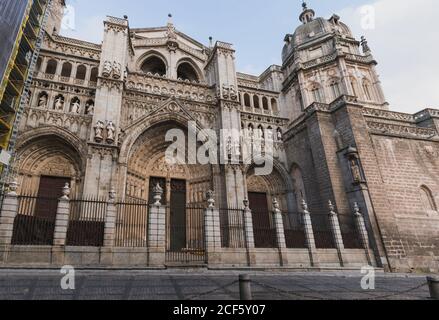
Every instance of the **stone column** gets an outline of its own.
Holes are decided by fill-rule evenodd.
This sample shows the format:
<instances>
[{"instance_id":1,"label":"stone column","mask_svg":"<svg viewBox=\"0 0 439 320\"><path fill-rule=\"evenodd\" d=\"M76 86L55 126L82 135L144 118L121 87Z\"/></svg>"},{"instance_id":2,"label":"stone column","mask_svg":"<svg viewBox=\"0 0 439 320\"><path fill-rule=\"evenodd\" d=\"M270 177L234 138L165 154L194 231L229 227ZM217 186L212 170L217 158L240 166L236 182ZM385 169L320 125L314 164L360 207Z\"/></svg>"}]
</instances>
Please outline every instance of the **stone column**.
<instances>
[{"instance_id":1,"label":"stone column","mask_svg":"<svg viewBox=\"0 0 439 320\"><path fill-rule=\"evenodd\" d=\"M318 258L313 229L311 217L308 206L304 198L302 202L303 214L302 213L305 236L307 248L308 248L311 264L311 265L315 267L319 267L320 263Z\"/></svg>"},{"instance_id":2,"label":"stone column","mask_svg":"<svg viewBox=\"0 0 439 320\"><path fill-rule=\"evenodd\" d=\"M59 199L56 217L55 226L53 246L60 246L64 247L66 244L67 233L69 221L70 205L70 200L69 198L71 190L68 182L63 189L63 196Z\"/></svg>"},{"instance_id":3,"label":"stone column","mask_svg":"<svg viewBox=\"0 0 439 320\"><path fill-rule=\"evenodd\" d=\"M104 247L114 247L114 246L116 227L117 210L116 205L116 193L114 189L115 188L111 188L109 194L109 200L107 205L107 209L105 222L104 235Z\"/></svg>"},{"instance_id":4,"label":"stone column","mask_svg":"<svg viewBox=\"0 0 439 320\"><path fill-rule=\"evenodd\" d=\"M208 203L208 207L205 211L204 219L205 233L205 246L207 261L208 265L217 264L221 264L221 250L222 246L221 239L221 228L220 223L219 210L215 208L214 192L209 190L206 194L206 198Z\"/></svg>"},{"instance_id":5,"label":"stone column","mask_svg":"<svg viewBox=\"0 0 439 320\"><path fill-rule=\"evenodd\" d=\"M355 223L359 238L360 238L361 244L365 251L368 262L371 266L373 265L372 260L372 258L370 254L370 245L369 238L364 218L360 210L358 203L354 203L354 215Z\"/></svg>"},{"instance_id":6,"label":"stone column","mask_svg":"<svg viewBox=\"0 0 439 320\"><path fill-rule=\"evenodd\" d=\"M243 202L244 204L243 221L244 219L244 235L248 258L248 263L250 266L256 264L254 251L255 247L254 236L253 224L252 213L249 207L249 202L246 198Z\"/></svg>"},{"instance_id":7,"label":"stone column","mask_svg":"<svg viewBox=\"0 0 439 320\"><path fill-rule=\"evenodd\" d=\"M166 208L161 203L162 198L163 194L163 190L158 183L153 189L153 194L154 204L150 206L149 210L148 219L148 262L149 266L158 267L164 267L165 263L166 247Z\"/></svg>"},{"instance_id":8,"label":"stone column","mask_svg":"<svg viewBox=\"0 0 439 320\"><path fill-rule=\"evenodd\" d=\"M0 215L0 246L7 246L11 244L13 233L14 222L17 215L18 209L18 194L17 196L18 183L14 180L9 186L9 191L4 197Z\"/></svg>"},{"instance_id":9,"label":"stone column","mask_svg":"<svg viewBox=\"0 0 439 320\"><path fill-rule=\"evenodd\" d=\"M344 250L345 250L342 236L338 217L337 213L335 212L335 208L331 201L329 201L328 205L330 210L329 217L330 226L333 237L334 242L339 256L340 262L340 264L343 268L345 259L344 258Z\"/></svg>"},{"instance_id":10,"label":"stone column","mask_svg":"<svg viewBox=\"0 0 439 320\"><path fill-rule=\"evenodd\" d=\"M279 249L280 257L280 265L283 266L288 265L288 260L287 256L286 249L285 230L281 211L279 205L279 204L276 198L274 198L273 201L273 220L276 232L276 236L277 244Z\"/></svg>"}]
</instances>

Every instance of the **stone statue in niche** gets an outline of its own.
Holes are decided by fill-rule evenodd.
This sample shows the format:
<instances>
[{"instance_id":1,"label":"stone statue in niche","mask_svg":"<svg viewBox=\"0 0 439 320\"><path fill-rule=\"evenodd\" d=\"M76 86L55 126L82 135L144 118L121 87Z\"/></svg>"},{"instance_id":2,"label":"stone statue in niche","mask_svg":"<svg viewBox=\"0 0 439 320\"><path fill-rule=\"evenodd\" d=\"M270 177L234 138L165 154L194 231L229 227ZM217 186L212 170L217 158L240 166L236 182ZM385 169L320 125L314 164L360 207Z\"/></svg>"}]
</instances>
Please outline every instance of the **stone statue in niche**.
<instances>
[{"instance_id":1,"label":"stone statue in niche","mask_svg":"<svg viewBox=\"0 0 439 320\"><path fill-rule=\"evenodd\" d=\"M94 129L95 129L95 141L99 143L103 141L103 137L104 123L102 121L98 121Z\"/></svg>"},{"instance_id":2,"label":"stone statue in niche","mask_svg":"<svg viewBox=\"0 0 439 320\"><path fill-rule=\"evenodd\" d=\"M104 64L102 74L105 77L110 77L112 70L112 65L110 61L105 61Z\"/></svg>"},{"instance_id":3,"label":"stone statue in niche","mask_svg":"<svg viewBox=\"0 0 439 320\"><path fill-rule=\"evenodd\" d=\"M107 129L107 142L111 144L114 143L115 139L115 127L112 121L109 121L109 122L106 129Z\"/></svg>"},{"instance_id":4,"label":"stone statue in niche","mask_svg":"<svg viewBox=\"0 0 439 320\"><path fill-rule=\"evenodd\" d=\"M282 141L283 139L282 131L281 130L277 130L277 139L278 141Z\"/></svg>"},{"instance_id":5,"label":"stone statue in niche","mask_svg":"<svg viewBox=\"0 0 439 320\"><path fill-rule=\"evenodd\" d=\"M75 114L79 114L80 112L80 105L79 100L74 100L71 106L71 112Z\"/></svg>"},{"instance_id":6,"label":"stone statue in niche","mask_svg":"<svg viewBox=\"0 0 439 320\"><path fill-rule=\"evenodd\" d=\"M355 184L365 183L365 180L363 175L359 158L358 150L354 147L353 148L352 146L348 148L346 155L347 159L349 163L350 169L352 176L352 183Z\"/></svg>"},{"instance_id":7,"label":"stone statue in niche","mask_svg":"<svg viewBox=\"0 0 439 320\"><path fill-rule=\"evenodd\" d=\"M59 111L63 111L64 107L64 100L62 96L60 96L56 98L55 103L55 110Z\"/></svg>"},{"instance_id":8,"label":"stone statue in niche","mask_svg":"<svg viewBox=\"0 0 439 320\"><path fill-rule=\"evenodd\" d=\"M38 103L38 107L40 107L45 108L47 105L47 101L48 99L46 94L44 94L40 96Z\"/></svg>"},{"instance_id":9,"label":"stone statue in niche","mask_svg":"<svg viewBox=\"0 0 439 320\"><path fill-rule=\"evenodd\" d=\"M363 181L360 168L359 166L356 158L351 158L350 161L351 170L353 179L353 182L356 184L362 183Z\"/></svg>"},{"instance_id":10,"label":"stone statue in niche","mask_svg":"<svg viewBox=\"0 0 439 320\"><path fill-rule=\"evenodd\" d=\"M94 115L94 105L93 101L89 101L89 103L88 101L85 107L85 114L88 115Z\"/></svg>"},{"instance_id":11,"label":"stone statue in niche","mask_svg":"<svg viewBox=\"0 0 439 320\"><path fill-rule=\"evenodd\" d=\"M120 79L121 75L121 64L116 62L115 60L113 63L113 79Z\"/></svg>"}]
</instances>

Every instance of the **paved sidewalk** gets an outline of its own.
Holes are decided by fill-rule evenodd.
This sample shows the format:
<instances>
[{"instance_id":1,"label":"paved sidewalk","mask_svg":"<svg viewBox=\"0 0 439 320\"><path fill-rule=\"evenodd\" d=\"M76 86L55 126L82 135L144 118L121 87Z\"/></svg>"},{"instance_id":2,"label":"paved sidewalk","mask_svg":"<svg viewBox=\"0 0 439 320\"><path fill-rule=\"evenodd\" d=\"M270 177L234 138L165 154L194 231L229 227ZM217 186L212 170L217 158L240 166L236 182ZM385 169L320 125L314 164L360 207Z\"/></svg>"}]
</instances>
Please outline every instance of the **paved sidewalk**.
<instances>
[{"instance_id":1,"label":"paved sidewalk","mask_svg":"<svg viewBox=\"0 0 439 320\"><path fill-rule=\"evenodd\" d=\"M244 272L194 270L178 271L134 271L130 270L120 271L109 271L76 270L75 275L75 290L61 290L61 279L64 275L58 270L0 270L0 300L7 300L167 300L235 300L239 298L238 276ZM376 277L376 290L363 291L360 284L362 275L358 272L307 273L289 272L245 272L251 275L254 299L281 300L361 300L365 299L380 300L416 300L429 299L429 293L425 275L386 274L378 273Z\"/></svg>"}]
</instances>

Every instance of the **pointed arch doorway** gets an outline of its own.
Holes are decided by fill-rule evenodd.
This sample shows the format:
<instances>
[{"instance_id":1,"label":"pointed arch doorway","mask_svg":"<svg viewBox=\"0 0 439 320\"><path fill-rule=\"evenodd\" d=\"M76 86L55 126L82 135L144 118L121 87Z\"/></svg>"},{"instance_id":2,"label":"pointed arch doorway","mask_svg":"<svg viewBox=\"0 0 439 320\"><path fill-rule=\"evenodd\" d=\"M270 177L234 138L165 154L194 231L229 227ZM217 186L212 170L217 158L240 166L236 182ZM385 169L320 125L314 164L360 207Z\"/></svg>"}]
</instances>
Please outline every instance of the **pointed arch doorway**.
<instances>
[{"instance_id":1,"label":"pointed arch doorway","mask_svg":"<svg viewBox=\"0 0 439 320\"><path fill-rule=\"evenodd\" d=\"M129 157L126 184L126 197L147 200L153 204L153 195L152 188L159 184L163 190L161 203L166 207L166 258L167 264L204 264L205 260L204 239L204 193L211 188L212 180L211 165L198 165L180 164L170 165L166 160L166 152L170 144L165 139L166 133L172 129L180 129L186 133L187 129L174 122L168 121L156 125L145 131L134 144Z\"/></svg>"}]
</instances>

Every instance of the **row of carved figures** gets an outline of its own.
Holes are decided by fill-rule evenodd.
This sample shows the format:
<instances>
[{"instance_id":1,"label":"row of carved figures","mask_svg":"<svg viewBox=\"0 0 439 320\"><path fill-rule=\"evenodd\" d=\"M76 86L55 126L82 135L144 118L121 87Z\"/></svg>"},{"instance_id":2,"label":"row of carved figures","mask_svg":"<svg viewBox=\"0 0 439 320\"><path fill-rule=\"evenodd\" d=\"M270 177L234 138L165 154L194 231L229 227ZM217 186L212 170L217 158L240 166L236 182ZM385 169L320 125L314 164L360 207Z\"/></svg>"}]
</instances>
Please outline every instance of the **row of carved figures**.
<instances>
[{"instance_id":1,"label":"row of carved figures","mask_svg":"<svg viewBox=\"0 0 439 320\"><path fill-rule=\"evenodd\" d=\"M104 122L99 120L96 124L94 128L95 132L95 142L100 143L104 142L104 131L106 131L106 137L105 139L108 144L113 144L115 140L115 137L116 129L112 121L108 121L106 127Z\"/></svg>"},{"instance_id":2,"label":"row of carved figures","mask_svg":"<svg viewBox=\"0 0 439 320\"><path fill-rule=\"evenodd\" d=\"M81 106L81 102L79 98L76 97L71 100L69 112L76 114L81 114L82 112ZM65 99L63 95L58 95L55 99L53 109L57 111L64 111ZM38 105L37 106L41 108L47 108L48 104L48 96L45 92L39 95ZM86 102L85 106L84 115L94 115L94 101L90 99Z\"/></svg>"}]
</instances>

